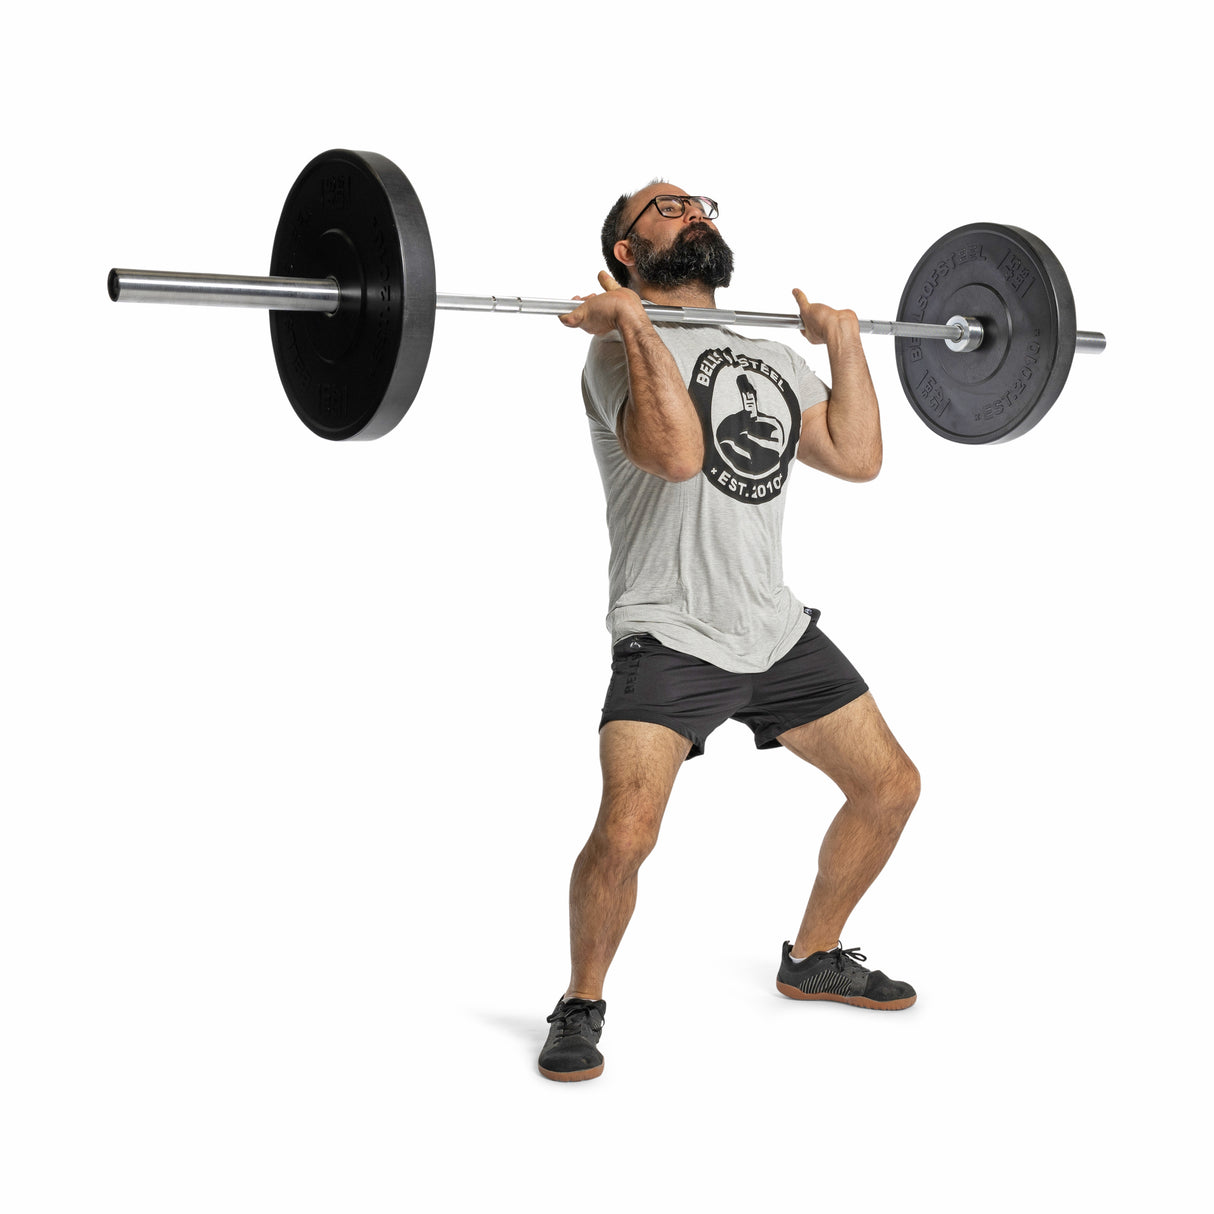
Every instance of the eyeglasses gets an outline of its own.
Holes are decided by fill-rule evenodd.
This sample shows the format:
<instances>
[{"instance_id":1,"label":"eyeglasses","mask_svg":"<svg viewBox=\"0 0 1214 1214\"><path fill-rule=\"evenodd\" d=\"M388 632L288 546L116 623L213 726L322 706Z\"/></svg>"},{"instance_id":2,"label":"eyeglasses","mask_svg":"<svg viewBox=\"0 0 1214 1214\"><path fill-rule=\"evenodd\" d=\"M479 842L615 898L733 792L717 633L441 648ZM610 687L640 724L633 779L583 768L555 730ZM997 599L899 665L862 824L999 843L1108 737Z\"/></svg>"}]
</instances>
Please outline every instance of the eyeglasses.
<instances>
[{"instance_id":1,"label":"eyeglasses","mask_svg":"<svg viewBox=\"0 0 1214 1214\"><path fill-rule=\"evenodd\" d=\"M649 206L654 206L662 217L674 218L683 216L687 204L694 204L701 212L705 219L715 219L719 213L718 206L715 200L704 196L690 196L658 195L649 201L620 239L626 239Z\"/></svg>"}]
</instances>

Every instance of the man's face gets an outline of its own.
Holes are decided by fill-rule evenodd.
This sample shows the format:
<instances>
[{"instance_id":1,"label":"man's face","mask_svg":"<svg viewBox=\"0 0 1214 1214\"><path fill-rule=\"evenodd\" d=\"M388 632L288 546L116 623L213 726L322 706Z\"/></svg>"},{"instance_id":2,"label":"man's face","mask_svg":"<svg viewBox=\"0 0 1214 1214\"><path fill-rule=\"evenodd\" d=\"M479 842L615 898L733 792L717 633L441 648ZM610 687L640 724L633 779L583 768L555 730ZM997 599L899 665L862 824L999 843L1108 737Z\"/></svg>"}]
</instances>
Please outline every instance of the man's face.
<instances>
[{"instance_id":1,"label":"man's face","mask_svg":"<svg viewBox=\"0 0 1214 1214\"><path fill-rule=\"evenodd\" d=\"M685 191L665 182L646 189L634 202L631 213L640 217L628 238L629 248L635 260L633 271L637 277L652 285L670 288L696 281L712 289L729 286L733 267L732 252L711 220L706 220L696 204L685 204L684 213L676 217L663 217L649 202L659 194L685 195Z\"/></svg>"}]
</instances>

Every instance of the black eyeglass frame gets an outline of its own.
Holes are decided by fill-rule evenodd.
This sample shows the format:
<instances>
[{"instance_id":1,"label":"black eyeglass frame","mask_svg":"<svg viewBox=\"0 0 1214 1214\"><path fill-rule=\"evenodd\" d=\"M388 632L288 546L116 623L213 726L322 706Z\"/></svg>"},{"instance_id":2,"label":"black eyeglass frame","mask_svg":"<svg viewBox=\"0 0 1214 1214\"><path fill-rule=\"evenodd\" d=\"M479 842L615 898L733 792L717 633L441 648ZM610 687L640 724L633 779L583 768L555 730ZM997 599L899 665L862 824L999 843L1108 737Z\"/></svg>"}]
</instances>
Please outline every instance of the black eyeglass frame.
<instances>
[{"instance_id":1,"label":"black eyeglass frame","mask_svg":"<svg viewBox=\"0 0 1214 1214\"><path fill-rule=\"evenodd\" d=\"M627 239L636 224L644 214L648 207L656 204L660 201L671 202L679 202L680 210L675 214L662 217L667 218L680 218L684 214L688 203L697 203L706 220L715 219L719 214L718 204L712 199L705 196L681 196L660 194L651 199L637 216L627 230L619 239Z\"/></svg>"}]
</instances>

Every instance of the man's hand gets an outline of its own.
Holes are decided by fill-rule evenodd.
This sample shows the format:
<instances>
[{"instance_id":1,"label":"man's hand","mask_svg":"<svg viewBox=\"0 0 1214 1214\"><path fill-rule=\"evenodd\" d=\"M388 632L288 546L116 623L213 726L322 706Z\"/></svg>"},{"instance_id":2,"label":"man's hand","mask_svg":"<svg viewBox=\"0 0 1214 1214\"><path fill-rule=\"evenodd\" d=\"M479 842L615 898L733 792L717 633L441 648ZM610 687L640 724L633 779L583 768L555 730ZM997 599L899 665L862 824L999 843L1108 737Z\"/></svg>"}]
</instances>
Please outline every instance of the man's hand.
<instances>
[{"instance_id":1,"label":"man's hand","mask_svg":"<svg viewBox=\"0 0 1214 1214\"><path fill-rule=\"evenodd\" d=\"M798 306L803 325L802 333L811 344L825 344L834 336L849 333L859 336L858 321L855 313L849 310L837 311L822 303L811 303L800 289L793 289L793 294Z\"/></svg>"},{"instance_id":2,"label":"man's hand","mask_svg":"<svg viewBox=\"0 0 1214 1214\"><path fill-rule=\"evenodd\" d=\"M570 312L559 316L561 323L570 328L578 328L593 335L603 335L619 327L620 319L645 315L639 296L631 290L620 286L608 272L602 270L598 275L598 280L605 293L573 297L582 302L581 306Z\"/></svg>"}]
</instances>

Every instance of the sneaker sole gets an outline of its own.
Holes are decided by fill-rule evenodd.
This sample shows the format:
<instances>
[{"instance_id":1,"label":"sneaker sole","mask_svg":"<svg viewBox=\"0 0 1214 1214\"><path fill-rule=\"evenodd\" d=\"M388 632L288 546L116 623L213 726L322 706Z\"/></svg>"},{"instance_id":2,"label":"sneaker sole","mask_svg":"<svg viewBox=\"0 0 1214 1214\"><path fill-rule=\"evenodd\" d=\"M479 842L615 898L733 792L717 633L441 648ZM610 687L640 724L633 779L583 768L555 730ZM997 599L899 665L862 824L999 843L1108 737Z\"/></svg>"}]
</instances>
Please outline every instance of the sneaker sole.
<instances>
[{"instance_id":1,"label":"sneaker sole","mask_svg":"<svg viewBox=\"0 0 1214 1214\"><path fill-rule=\"evenodd\" d=\"M860 996L842 996L831 993L806 993L794 986L777 981L776 987L779 992L787 997L798 1000L823 1000L843 1003L853 1006L874 1010L903 1010L916 1003L917 995L901 999L886 1001L877 1001Z\"/></svg>"},{"instance_id":2,"label":"sneaker sole","mask_svg":"<svg viewBox=\"0 0 1214 1214\"><path fill-rule=\"evenodd\" d=\"M558 1072L549 1070L539 1065L539 1072L546 1078L559 1082L570 1082L586 1080L598 1077L603 1071L605 1064L600 1064L596 1067L572 1072Z\"/></svg>"}]
</instances>

